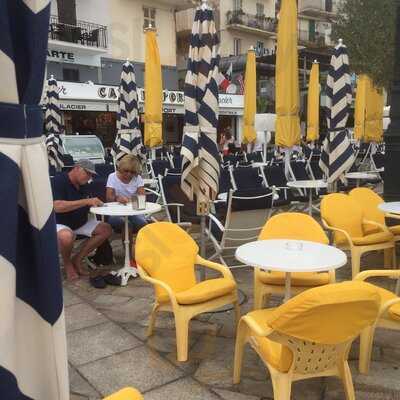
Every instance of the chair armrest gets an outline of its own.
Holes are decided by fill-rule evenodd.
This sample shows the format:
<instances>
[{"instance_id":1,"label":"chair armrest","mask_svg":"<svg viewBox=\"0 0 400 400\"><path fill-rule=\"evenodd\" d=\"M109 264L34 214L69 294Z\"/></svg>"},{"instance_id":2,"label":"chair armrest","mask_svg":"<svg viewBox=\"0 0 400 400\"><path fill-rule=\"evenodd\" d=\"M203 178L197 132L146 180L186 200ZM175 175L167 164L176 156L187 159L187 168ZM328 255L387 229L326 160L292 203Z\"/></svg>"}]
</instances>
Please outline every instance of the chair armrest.
<instances>
[{"instance_id":1,"label":"chair armrest","mask_svg":"<svg viewBox=\"0 0 400 400\"><path fill-rule=\"evenodd\" d=\"M378 227L383 230L382 231L390 233L389 229L386 226L375 221L374 221L363 219L362 223L364 224L373 225Z\"/></svg>"},{"instance_id":2,"label":"chair armrest","mask_svg":"<svg viewBox=\"0 0 400 400\"><path fill-rule=\"evenodd\" d=\"M400 303L400 297L397 297L397 298L390 300L383 304L380 309L377 320L378 320L394 305L398 303Z\"/></svg>"},{"instance_id":3,"label":"chair armrest","mask_svg":"<svg viewBox=\"0 0 400 400\"><path fill-rule=\"evenodd\" d=\"M198 255L197 254L196 263L198 264L205 267L215 270L219 272L224 276L222 277L235 281L230 269L222 265L205 259Z\"/></svg>"},{"instance_id":4,"label":"chair armrest","mask_svg":"<svg viewBox=\"0 0 400 400\"><path fill-rule=\"evenodd\" d=\"M273 331L273 329L267 326L263 327L258 324L251 316L247 315L246 315L241 318L241 322L245 322L252 331L258 336L265 337L270 335Z\"/></svg>"},{"instance_id":5,"label":"chair armrest","mask_svg":"<svg viewBox=\"0 0 400 400\"><path fill-rule=\"evenodd\" d=\"M350 245L351 246L353 246L353 244L352 240L350 236L347 232L348 231L342 230L343 229L333 227L329 225L328 224L323 218L322 221L323 225L326 229L336 232L334 231L342 233L346 238Z\"/></svg>"},{"instance_id":6,"label":"chair armrest","mask_svg":"<svg viewBox=\"0 0 400 400\"><path fill-rule=\"evenodd\" d=\"M174 310L178 305L175 295L171 288L164 282L153 278L149 276L143 268L138 265L137 266L138 272L140 276L143 280L148 282L154 285L155 286L157 285L162 287L167 293L169 297Z\"/></svg>"},{"instance_id":7,"label":"chair armrest","mask_svg":"<svg viewBox=\"0 0 400 400\"><path fill-rule=\"evenodd\" d=\"M223 232L225 231L225 228L221 223L214 215L210 213L210 214L206 215L210 218L209 230L211 231L211 221L215 223L222 233Z\"/></svg>"},{"instance_id":8,"label":"chair armrest","mask_svg":"<svg viewBox=\"0 0 400 400\"><path fill-rule=\"evenodd\" d=\"M145 192L151 193L157 196L157 198L161 197L160 193L156 192L156 191L149 188L145 187Z\"/></svg>"},{"instance_id":9,"label":"chair armrest","mask_svg":"<svg viewBox=\"0 0 400 400\"><path fill-rule=\"evenodd\" d=\"M400 271L399 269L393 270L367 270L360 273L354 278L354 280L363 281L367 280L368 278L375 277L387 277L400 278Z\"/></svg>"},{"instance_id":10,"label":"chair armrest","mask_svg":"<svg viewBox=\"0 0 400 400\"><path fill-rule=\"evenodd\" d=\"M385 212L385 217L387 218L400 219L400 214L386 213Z\"/></svg>"}]
</instances>

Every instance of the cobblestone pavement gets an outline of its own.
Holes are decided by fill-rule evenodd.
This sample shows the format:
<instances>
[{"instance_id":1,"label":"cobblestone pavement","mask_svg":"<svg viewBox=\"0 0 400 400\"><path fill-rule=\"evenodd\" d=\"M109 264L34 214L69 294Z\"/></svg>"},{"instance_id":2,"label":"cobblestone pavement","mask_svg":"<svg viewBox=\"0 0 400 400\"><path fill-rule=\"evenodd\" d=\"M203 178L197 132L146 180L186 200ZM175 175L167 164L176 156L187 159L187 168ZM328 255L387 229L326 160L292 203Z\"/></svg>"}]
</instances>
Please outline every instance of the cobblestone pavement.
<instances>
[{"instance_id":1,"label":"cobblestone pavement","mask_svg":"<svg viewBox=\"0 0 400 400\"><path fill-rule=\"evenodd\" d=\"M190 339L189 362L179 364L176 360L174 321L169 314L160 313L157 319L155 333L152 337L147 338L145 333L153 297L153 288L139 279L131 280L126 287L108 287L100 290L92 288L87 280L82 279L74 284L64 282L64 294L70 373L71 400L97 400L125 386L134 386L144 394L145 400L264 400L273 399L272 387L268 372L256 354L249 346L246 350L241 384L232 385L232 371L234 348L234 317L231 311L204 314L192 321L190 328ZM356 398L360 400L400 400L400 332L378 331L375 342L371 370L367 377L357 373L358 343L354 343L350 356L350 360L356 392ZM300 381L293 385L292 400L341 400L345 398L340 381L334 378ZM241 309L242 315L252 309L253 300L253 276L250 268L233 271L238 284L245 297ZM383 262L382 254L364 256L363 265L369 268L379 268ZM347 279L350 274L350 265L338 269L337 280ZM115 250L122 262L122 249L117 246ZM378 282L393 289L394 282ZM278 304L282 299L276 298L274 302Z\"/></svg>"}]
</instances>

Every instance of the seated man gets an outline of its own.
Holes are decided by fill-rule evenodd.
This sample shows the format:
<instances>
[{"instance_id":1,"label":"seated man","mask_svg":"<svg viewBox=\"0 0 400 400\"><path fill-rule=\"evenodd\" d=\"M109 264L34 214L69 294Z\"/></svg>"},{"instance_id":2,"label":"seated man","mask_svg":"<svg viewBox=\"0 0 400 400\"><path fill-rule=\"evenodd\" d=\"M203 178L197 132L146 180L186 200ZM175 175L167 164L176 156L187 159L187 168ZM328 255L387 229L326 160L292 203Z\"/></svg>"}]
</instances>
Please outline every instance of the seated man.
<instances>
[{"instance_id":1,"label":"seated man","mask_svg":"<svg viewBox=\"0 0 400 400\"><path fill-rule=\"evenodd\" d=\"M106 239L110 237L112 230L109 224L92 219L88 219L89 208L93 206L99 206L103 204L101 200L95 197L90 198L82 187L87 184L93 174L96 174L94 164L88 160L82 160L77 162L70 172L61 174L55 176L52 183L54 204L54 208L56 216L59 250L62 256L68 281L78 279L79 275L88 275L84 270L82 264L82 259L95 249L99 247ZM74 241L77 235L81 235L89 237L80 250L74 257L71 258Z\"/></svg>"}]
</instances>

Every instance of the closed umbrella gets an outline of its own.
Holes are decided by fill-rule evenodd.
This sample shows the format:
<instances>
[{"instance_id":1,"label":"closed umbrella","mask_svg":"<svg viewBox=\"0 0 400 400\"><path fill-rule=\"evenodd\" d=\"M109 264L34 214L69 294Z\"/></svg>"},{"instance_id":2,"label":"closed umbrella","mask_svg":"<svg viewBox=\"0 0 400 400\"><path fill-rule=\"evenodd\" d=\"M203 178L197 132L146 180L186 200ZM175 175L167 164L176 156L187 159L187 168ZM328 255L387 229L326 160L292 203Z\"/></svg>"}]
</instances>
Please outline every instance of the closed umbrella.
<instances>
[{"instance_id":1,"label":"closed umbrella","mask_svg":"<svg viewBox=\"0 0 400 400\"><path fill-rule=\"evenodd\" d=\"M307 141L310 142L318 140L319 136L319 119L320 97L319 72L319 63L315 61L314 62L311 69L308 92L307 109Z\"/></svg>"},{"instance_id":2,"label":"closed umbrella","mask_svg":"<svg viewBox=\"0 0 400 400\"><path fill-rule=\"evenodd\" d=\"M363 139L365 134L365 126L366 106L367 94L369 90L370 81L367 75L363 74L358 77L357 83L357 87L355 103L354 120L354 138L359 141Z\"/></svg>"},{"instance_id":3,"label":"closed umbrella","mask_svg":"<svg viewBox=\"0 0 400 400\"><path fill-rule=\"evenodd\" d=\"M145 69L145 127L144 142L146 146L152 148L163 144L162 131L162 104L163 100L161 67L159 51L156 36L156 31L152 28L148 28L146 31L146 46Z\"/></svg>"},{"instance_id":4,"label":"closed umbrella","mask_svg":"<svg viewBox=\"0 0 400 400\"><path fill-rule=\"evenodd\" d=\"M117 128L118 130L116 139L112 149L112 155L117 163L125 154L131 154L143 159L145 156L143 150L142 137L140 129L139 121L138 98L135 74L133 65L128 60L123 66L119 90L118 107Z\"/></svg>"},{"instance_id":5,"label":"closed umbrella","mask_svg":"<svg viewBox=\"0 0 400 400\"><path fill-rule=\"evenodd\" d=\"M347 172L354 163L355 156L348 135L347 130L345 129L352 99L352 95L349 71L349 64L346 45L344 46L341 39L335 48L332 56L327 79L327 119L328 131L327 136L324 141L323 148L319 165L325 174L329 183L333 183Z\"/></svg>"},{"instance_id":6,"label":"closed umbrella","mask_svg":"<svg viewBox=\"0 0 400 400\"><path fill-rule=\"evenodd\" d=\"M59 98L57 82L52 75L47 84L46 98L45 125L47 137L46 138L46 142L49 164L59 170L64 166L63 157L64 151L63 153L62 141L60 136L61 126L61 114L59 106Z\"/></svg>"},{"instance_id":7,"label":"closed umbrella","mask_svg":"<svg viewBox=\"0 0 400 400\"><path fill-rule=\"evenodd\" d=\"M197 211L199 215L205 215L208 211L210 200L214 200L218 192L218 186L220 170L220 157L216 141L219 107L218 88L217 81L219 74L219 56L217 48L219 42L215 27L213 11L204 4L197 8L193 25L190 43L188 65L184 88L185 100L185 122L181 153L183 157L182 166L182 189L191 200L197 197Z\"/></svg>"},{"instance_id":8,"label":"closed umbrella","mask_svg":"<svg viewBox=\"0 0 400 400\"><path fill-rule=\"evenodd\" d=\"M32 0L28 1L0 1L0 69L2 76L0 92L0 203L2 214L0 236L0 397L4 399L69 400L68 370L61 280L58 256L56 230L48 169L47 151L42 134L43 128L43 114L39 104L43 88L47 50L47 42L50 11L50 0Z\"/></svg>"},{"instance_id":9,"label":"closed umbrella","mask_svg":"<svg viewBox=\"0 0 400 400\"><path fill-rule=\"evenodd\" d=\"M247 56L245 77L244 100L244 114L243 119L244 123L243 130L243 139L244 143L253 143L256 139L255 123L256 105L256 61L255 52L253 48L248 50Z\"/></svg>"},{"instance_id":10,"label":"closed umbrella","mask_svg":"<svg viewBox=\"0 0 400 400\"><path fill-rule=\"evenodd\" d=\"M276 78L276 128L275 143L279 146L289 148L300 143L299 99L298 57L297 48L297 10L296 1L290 0L282 0L279 16L277 42L276 65L275 80Z\"/></svg>"},{"instance_id":11,"label":"closed umbrella","mask_svg":"<svg viewBox=\"0 0 400 400\"><path fill-rule=\"evenodd\" d=\"M375 87L372 81L370 81L369 89L369 93L367 97L366 105L365 118L365 133L364 140L367 142L373 142L378 143L383 140L383 110L384 106L383 91Z\"/></svg>"}]
</instances>

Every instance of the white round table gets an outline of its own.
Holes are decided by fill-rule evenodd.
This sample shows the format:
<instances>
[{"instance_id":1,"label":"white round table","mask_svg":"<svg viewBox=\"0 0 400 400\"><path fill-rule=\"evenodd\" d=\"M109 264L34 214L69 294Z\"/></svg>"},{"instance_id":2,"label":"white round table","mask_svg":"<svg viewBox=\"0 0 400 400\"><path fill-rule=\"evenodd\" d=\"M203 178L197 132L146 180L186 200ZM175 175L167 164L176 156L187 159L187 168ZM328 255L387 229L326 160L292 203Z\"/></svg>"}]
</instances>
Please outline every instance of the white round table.
<instances>
[{"instance_id":1,"label":"white round table","mask_svg":"<svg viewBox=\"0 0 400 400\"><path fill-rule=\"evenodd\" d=\"M378 205L378 209L386 213L397 214L399 214L399 218L400 216L400 202L385 202Z\"/></svg>"},{"instance_id":2,"label":"white round table","mask_svg":"<svg viewBox=\"0 0 400 400\"><path fill-rule=\"evenodd\" d=\"M350 172L345 175L345 178L350 179L355 179L357 182L357 188L359 185L360 180L372 180L378 178L377 174L368 172Z\"/></svg>"},{"instance_id":3,"label":"white round table","mask_svg":"<svg viewBox=\"0 0 400 400\"><path fill-rule=\"evenodd\" d=\"M297 180L295 181L287 182L287 186L290 187L300 189L309 189L309 202L308 211L310 216L312 216L312 190L315 189L320 189L327 188L327 182L326 182L322 180Z\"/></svg>"},{"instance_id":4,"label":"white round table","mask_svg":"<svg viewBox=\"0 0 400 400\"><path fill-rule=\"evenodd\" d=\"M131 202L125 205L115 202L111 203L106 203L100 207L91 207L90 212L97 215L110 216L122 216L125 220L125 238L124 242L125 248L125 259L123 267L114 274L121 277L121 286L127 285L129 277L135 277L138 275L136 267L131 267L129 253L129 240L128 217L135 215L143 215L155 213L161 211L161 205L154 203L146 202L146 207L143 209L133 209Z\"/></svg>"},{"instance_id":5,"label":"white round table","mask_svg":"<svg viewBox=\"0 0 400 400\"><path fill-rule=\"evenodd\" d=\"M341 267L347 263L347 256L343 251L332 246L308 241L284 239L275 239L250 242L238 247L235 253L235 257L240 261L248 265L270 271L276 271L285 272L285 295L284 302L291 298L291 273L296 272L317 272L333 270Z\"/></svg>"}]
</instances>

